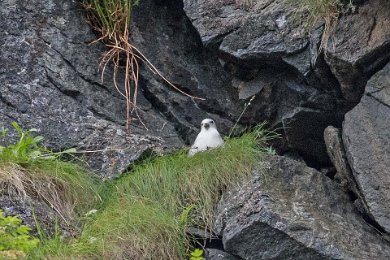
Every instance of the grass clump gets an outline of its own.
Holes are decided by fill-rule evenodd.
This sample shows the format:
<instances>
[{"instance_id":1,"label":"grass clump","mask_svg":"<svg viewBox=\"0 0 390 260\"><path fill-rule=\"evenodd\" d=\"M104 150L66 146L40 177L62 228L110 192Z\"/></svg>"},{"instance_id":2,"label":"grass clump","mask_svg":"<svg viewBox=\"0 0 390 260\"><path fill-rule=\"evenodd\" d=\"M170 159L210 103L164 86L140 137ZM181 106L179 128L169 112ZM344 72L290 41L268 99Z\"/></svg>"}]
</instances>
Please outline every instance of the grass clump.
<instances>
[{"instance_id":1,"label":"grass clump","mask_svg":"<svg viewBox=\"0 0 390 260\"><path fill-rule=\"evenodd\" d=\"M68 150L63 152L55 153L41 146L40 143L44 138L40 136L32 136L36 129L31 129L27 131L22 130L17 123L13 122L13 126L19 135L19 139L15 144L11 144L7 146L0 146L0 195L16 196L22 198L31 197L45 202L58 213L59 216L67 223L75 218L77 214L87 209L93 202L96 196L95 189L96 183L81 167L74 163L62 161L60 157L65 153L71 153L73 149ZM7 130L3 129L0 136L7 138Z\"/></svg>"},{"instance_id":2,"label":"grass clump","mask_svg":"<svg viewBox=\"0 0 390 260\"><path fill-rule=\"evenodd\" d=\"M337 24L339 17L350 10L355 10L351 0L301 0L297 2L300 6L299 11L302 11L308 14L306 24L312 27L322 21L324 22L324 30L321 41L320 48L320 52L327 45L331 34L335 28Z\"/></svg>"},{"instance_id":3,"label":"grass clump","mask_svg":"<svg viewBox=\"0 0 390 260\"><path fill-rule=\"evenodd\" d=\"M204 100L204 99L190 95L181 90L162 75L142 53L142 52L133 45L130 40L131 36L130 32L133 9L139 4L139 0L84 0L84 6L87 11L88 19L95 30L100 34L99 41L105 44L108 49L104 54L100 62L100 67L102 71L102 81L106 66L111 63L113 64L113 80L115 88L126 100L126 127L128 130L131 123L132 115L136 115L142 124L143 123L137 111L137 97L140 62L144 63L153 73L158 75L168 84L179 92L191 98ZM117 77L121 67L124 71L124 86L120 87L117 83Z\"/></svg>"},{"instance_id":4,"label":"grass clump","mask_svg":"<svg viewBox=\"0 0 390 260\"><path fill-rule=\"evenodd\" d=\"M255 131L246 134L239 138L234 138L226 140L224 147L197 154L189 159L185 150L173 155L153 158L134 167L132 173L117 180L115 184L105 191L107 194L101 196L106 198L105 205L85 226L80 238L66 247L60 247L57 252L53 250L47 252L50 256L61 257L120 259L189 259L194 241L185 233L188 226L194 226L212 232L212 227L215 207L222 194L227 188L238 184L251 174L253 166L268 151L263 148L269 136L259 127Z\"/></svg>"}]
</instances>

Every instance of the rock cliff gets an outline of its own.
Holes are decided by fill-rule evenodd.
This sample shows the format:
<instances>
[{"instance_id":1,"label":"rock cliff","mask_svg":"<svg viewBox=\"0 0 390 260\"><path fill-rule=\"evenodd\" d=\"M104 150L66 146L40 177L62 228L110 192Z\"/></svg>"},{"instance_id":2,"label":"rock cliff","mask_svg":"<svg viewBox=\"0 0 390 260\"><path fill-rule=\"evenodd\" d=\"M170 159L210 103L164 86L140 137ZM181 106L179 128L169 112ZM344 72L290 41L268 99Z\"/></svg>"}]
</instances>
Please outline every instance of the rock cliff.
<instances>
[{"instance_id":1,"label":"rock cliff","mask_svg":"<svg viewBox=\"0 0 390 260\"><path fill-rule=\"evenodd\" d=\"M81 152L91 168L101 177L116 177L149 151L161 153L190 144L197 132L200 121L208 116L215 119L221 132L226 135L240 117L240 126L249 127L267 120L269 127L278 129L282 138L273 144L281 157L268 158L267 167L255 174L252 181L226 194L219 206L216 226L224 248L209 249L212 260L223 254L232 259L309 259L386 259L390 257L389 243L383 239L390 231L390 78L390 2L386 0L355 1L355 10L340 17L323 51L318 51L325 25L319 24L309 32L305 28L305 13L296 13L297 2L285 0L240 1L236 0L141 0L134 12L130 39L171 82L191 95L202 97L205 101L194 100L180 94L143 66L141 72L138 101L140 120L134 117L130 134L125 131L125 102L111 81L113 68L107 68L102 82L98 64L105 45L95 42L96 36L88 23L80 1L30 0L5 0L0 3L0 126L9 127L12 121L17 121L24 129L35 128L45 137L47 147L58 151L74 147ZM23 212L25 219L32 218L18 203L0 196L1 207L7 207L9 214ZM321 169L328 172L337 171L336 175L320 173ZM239 118L250 99L252 103ZM10 143L17 137L12 131ZM302 162L286 158L292 155Z\"/></svg>"}]
</instances>

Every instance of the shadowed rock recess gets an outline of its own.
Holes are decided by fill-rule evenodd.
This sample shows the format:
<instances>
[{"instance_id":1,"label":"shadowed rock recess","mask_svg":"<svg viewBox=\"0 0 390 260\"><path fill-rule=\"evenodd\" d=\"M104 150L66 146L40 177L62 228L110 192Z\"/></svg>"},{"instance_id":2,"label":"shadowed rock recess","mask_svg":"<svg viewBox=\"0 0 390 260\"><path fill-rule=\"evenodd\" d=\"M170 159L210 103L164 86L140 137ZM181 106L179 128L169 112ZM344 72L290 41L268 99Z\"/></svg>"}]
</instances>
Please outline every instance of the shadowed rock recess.
<instances>
[{"instance_id":1,"label":"shadowed rock recess","mask_svg":"<svg viewBox=\"0 0 390 260\"><path fill-rule=\"evenodd\" d=\"M134 10L130 39L165 77L188 94L207 99L202 101L189 98L179 93L143 65L140 72L138 103L140 120L134 116L129 134L124 127L126 104L112 82L113 67L107 66L103 82L98 67L99 59L106 49L102 43L92 43L98 37L88 24L80 0L2 0L0 5L0 127L10 127L12 121L16 121L25 129L36 128L45 138L45 145L56 151L75 147L91 169L102 178L116 178L135 162L151 152L163 153L190 144L197 134L201 119L214 118L220 131L225 136L240 117L238 130L267 121L269 126L278 129L282 136L272 144L281 156L268 158L250 181L239 188L226 193L218 208L216 229L222 240L216 247L207 249L209 259L390 259L389 243L383 239L390 231L390 33L390 0L355 1L355 10L341 16L324 49L326 56L319 49L324 28L320 24L309 33L305 30L305 13L297 12L297 1L285 0L142 0ZM1 190L0 205L9 214L20 214L27 224L33 224L30 202L38 207L38 219L55 219L55 213L46 208L44 202L29 198L21 202ZM331 172L333 166L337 173L329 178L318 170L326 168ZM16 132L10 131L9 143L17 140ZM286 155L294 155L300 162L288 159ZM123 85L121 73L118 84Z\"/></svg>"}]
</instances>

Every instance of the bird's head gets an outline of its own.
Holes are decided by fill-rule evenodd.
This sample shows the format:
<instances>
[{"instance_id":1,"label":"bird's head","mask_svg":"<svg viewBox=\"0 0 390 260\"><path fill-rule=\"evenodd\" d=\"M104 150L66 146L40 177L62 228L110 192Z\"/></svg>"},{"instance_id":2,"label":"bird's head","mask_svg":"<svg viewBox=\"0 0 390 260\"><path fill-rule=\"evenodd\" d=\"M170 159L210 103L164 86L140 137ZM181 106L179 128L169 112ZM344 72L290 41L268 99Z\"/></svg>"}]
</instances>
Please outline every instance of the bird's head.
<instances>
[{"instance_id":1,"label":"bird's head","mask_svg":"<svg viewBox=\"0 0 390 260\"><path fill-rule=\"evenodd\" d=\"M201 130L207 130L211 128L217 129L216 128L215 122L211 119L204 119L201 123Z\"/></svg>"}]
</instances>

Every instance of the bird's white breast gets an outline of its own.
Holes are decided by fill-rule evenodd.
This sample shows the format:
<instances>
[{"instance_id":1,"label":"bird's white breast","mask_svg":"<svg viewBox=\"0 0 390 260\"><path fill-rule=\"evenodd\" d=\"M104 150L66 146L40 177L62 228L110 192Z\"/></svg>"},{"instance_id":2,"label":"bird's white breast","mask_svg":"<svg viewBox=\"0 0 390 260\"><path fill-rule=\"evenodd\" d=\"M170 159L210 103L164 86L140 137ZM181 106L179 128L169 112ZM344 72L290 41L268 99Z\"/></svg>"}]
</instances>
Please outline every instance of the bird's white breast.
<instances>
[{"instance_id":1,"label":"bird's white breast","mask_svg":"<svg viewBox=\"0 0 390 260\"><path fill-rule=\"evenodd\" d=\"M198 135L194 143L191 148L190 154L195 154L195 153L200 151L204 151L210 148L215 148L221 146L224 142L219 133L216 129L211 129L207 130L202 130Z\"/></svg>"}]
</instances>

